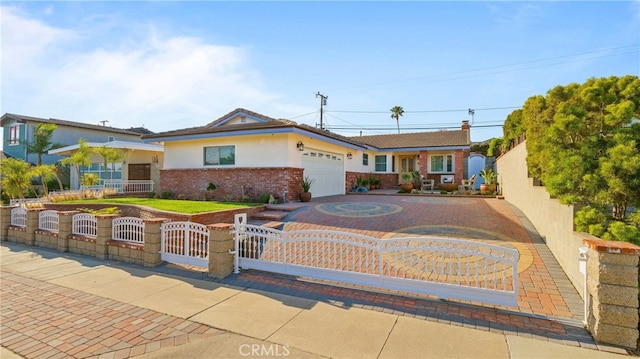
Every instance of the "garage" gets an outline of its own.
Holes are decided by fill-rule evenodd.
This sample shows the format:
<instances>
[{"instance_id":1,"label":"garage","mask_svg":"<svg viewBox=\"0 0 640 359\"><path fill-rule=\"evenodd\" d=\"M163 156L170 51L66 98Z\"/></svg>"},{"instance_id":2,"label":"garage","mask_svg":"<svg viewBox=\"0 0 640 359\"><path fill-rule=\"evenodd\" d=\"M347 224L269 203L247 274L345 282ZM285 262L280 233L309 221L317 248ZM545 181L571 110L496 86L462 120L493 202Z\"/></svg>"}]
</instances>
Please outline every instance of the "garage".
<instances>
[{"instance_id":1,"label":"garage","mask_svg":"<svg viewBox=\"0 0 640 359\"><path fill-rule=\"evenodd\" d=\"M315 180L310 191L314 197L319 197L344 194L345 188L345 181L343 156L339 154L309 149L302 153L302 166L304 170L304 174Z\"/></svg>"}]
</instances>

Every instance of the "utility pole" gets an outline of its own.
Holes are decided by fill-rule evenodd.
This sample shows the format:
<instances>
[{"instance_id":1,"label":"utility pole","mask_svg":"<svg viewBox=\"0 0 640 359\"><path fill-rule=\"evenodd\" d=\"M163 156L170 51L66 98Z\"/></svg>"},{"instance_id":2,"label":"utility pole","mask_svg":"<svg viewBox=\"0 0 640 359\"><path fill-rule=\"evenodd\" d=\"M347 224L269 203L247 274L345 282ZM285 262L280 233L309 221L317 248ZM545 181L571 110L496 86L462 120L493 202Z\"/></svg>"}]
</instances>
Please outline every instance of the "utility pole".
<instances>
[{"instance_id":1,"label":"utility pole","mask_svg":"<svg viewBox=\"0 0 640 359\"><path fill-rule=\"evenodd\" d=\"M103 127L106 127L106 123L110 122L108 121L110 120L103 120L98 122L101 123Z\"/></svg>"},{"instance_id":2,"label":"utility pole","mask_svg":"<svg viewBox=\"0 0 640 359\"><path fill-rule=\"evenodd\" d=\"M316 97L316 98L320 97L320 129L322 130L324 129L323 120L323 107L326 106L328 96L323 95L319 92L317 92Z\"/></svg>"},{"instance_id":3,"label":"utility pole","mask_svg":"<svg viewBox=\"0 0 640 359\"><path fill-rule=\"evenodd\" d=\"M472 119L471 124L472 126L474 122L474 118L475 110L474 109L468 109L468 113L471 117L472 115Z\"/></svg>"}]
</instances>

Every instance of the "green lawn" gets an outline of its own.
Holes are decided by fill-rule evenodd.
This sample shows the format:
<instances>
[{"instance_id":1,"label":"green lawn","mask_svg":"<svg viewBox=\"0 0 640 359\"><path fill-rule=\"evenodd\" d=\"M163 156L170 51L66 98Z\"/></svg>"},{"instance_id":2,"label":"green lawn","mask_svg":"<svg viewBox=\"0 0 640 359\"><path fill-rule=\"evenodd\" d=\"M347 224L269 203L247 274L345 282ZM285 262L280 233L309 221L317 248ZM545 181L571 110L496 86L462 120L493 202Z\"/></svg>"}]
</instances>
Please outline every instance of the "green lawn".
<instances>
[{"instance_id":1,"label":"green lawn","mask_svg":"<svg viewBox=\"0 0 640 359\"><path fill-rule=\"evenodd\" d=\"M176 200L141 198L130 198L91 199L68 201L61 201L56 203L67 204L117 204L138 205L150 207L155 209L189 214L234 209L238 208L251 207L261 205L261 203L246 203L228 202L206 201Z\"/></svg>"}]
</instances>

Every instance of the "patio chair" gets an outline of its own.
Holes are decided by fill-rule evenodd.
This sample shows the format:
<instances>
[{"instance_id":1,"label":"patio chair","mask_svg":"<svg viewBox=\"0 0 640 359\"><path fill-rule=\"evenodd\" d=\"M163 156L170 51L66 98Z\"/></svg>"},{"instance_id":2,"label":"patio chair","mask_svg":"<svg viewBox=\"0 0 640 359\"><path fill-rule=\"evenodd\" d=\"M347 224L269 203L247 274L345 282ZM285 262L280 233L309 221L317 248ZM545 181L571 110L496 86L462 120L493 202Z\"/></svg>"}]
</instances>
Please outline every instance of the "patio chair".
<instances>
[{"instance_id":1,"label":"patio chair","mask_svg":"<svg viewBox=\"0 0 640 359\"><path fill-rule=\"evenodd\" d=\"M430 191L433 191L434 185L434 180L432 179L428 179L421 175L421 192L425 193L424 192L429 188Z\"/></svg>"},{"instance_id":2,"label":"patio chair","mask_svg":"<svg viewBox=\"0 0 640 359\"><path fill-rule=\"evenodd\" d=\"M462 180L462 184L459 187L459 192L467 194L467 193L471 193L475 192L475 186L474 188L476 178L476 174L475 173L472 177L467 180Z\"/></svg>"}]
</instances>

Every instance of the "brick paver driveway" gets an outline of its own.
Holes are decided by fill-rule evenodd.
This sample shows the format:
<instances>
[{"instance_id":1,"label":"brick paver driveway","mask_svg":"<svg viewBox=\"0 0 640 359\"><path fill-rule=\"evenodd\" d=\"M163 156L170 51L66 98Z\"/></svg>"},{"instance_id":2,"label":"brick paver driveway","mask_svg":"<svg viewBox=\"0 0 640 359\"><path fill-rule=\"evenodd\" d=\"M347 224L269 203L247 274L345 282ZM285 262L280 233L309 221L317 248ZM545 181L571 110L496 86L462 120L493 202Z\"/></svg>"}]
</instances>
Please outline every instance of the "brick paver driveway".
<instances>
[{"instance_id":1,"label":"brick paver driveway","mask_svg":"<svg viewBox=\"0 0 640 359\"><path fill-rule=\"evenodd\" d=\"M327 229L354 232L378 238L413 235L428 235L461 238L514 247L520 252L519 271L519 311L523 313L582 321L582 301L551 253L526 217L508 202L494 198L411 195L373 195L369 194L315 198L307 205L295 211L285 218L285 230L314 229Z\"/></svg>"}]
</instances>

